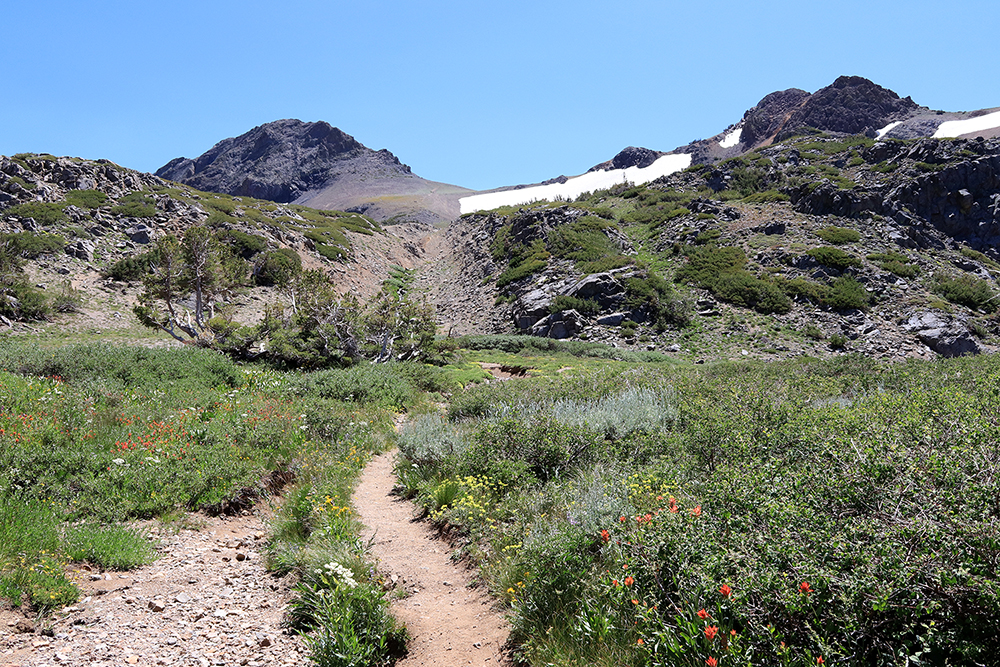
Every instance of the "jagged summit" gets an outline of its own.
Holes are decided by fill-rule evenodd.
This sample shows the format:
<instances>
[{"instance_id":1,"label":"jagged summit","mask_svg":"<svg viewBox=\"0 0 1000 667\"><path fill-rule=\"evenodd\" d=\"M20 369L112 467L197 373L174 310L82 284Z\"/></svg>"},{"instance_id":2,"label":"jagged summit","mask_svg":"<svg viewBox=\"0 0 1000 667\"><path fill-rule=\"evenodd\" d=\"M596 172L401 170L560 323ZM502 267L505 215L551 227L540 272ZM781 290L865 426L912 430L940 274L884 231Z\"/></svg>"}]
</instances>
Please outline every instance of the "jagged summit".
<instances>
[{"instance_id":1,"label":"jagged summit","mask_svg":"<svg viewBox=\"0 0 1000 667\"><path fill-rule=\"evenodd\" d=\"M305 122L294 119L284 119L261 125L238 137L225 139L196 159L176 158L157 170L156 175L206 191L261 198L283 203L296 203L324 209L349 209L369 215L381 221L406 220L434 223L457 216L457 197L464 189L428 181L417 176L390 151L369 149L343 131L325 122Z\"/></svg>"},{"instance_id":2,"label":"jagged summit","mask_svg":"<svg viewBox=\"0 0 1000 667\"><path fill-rule=\"evenodd\" d=\"M407 176L412 172L388 151L373 151L339 129L323 121L309 123L294 119L285 119L261 125L238 137L225 139L196 159L176 158L156 172L158 176L183 183L202 190L263 198L283 203L293 202L308 191L322 188L339 177L345 171L356 171L362 162L389 175Z\"/></svg>"}]
</instances>

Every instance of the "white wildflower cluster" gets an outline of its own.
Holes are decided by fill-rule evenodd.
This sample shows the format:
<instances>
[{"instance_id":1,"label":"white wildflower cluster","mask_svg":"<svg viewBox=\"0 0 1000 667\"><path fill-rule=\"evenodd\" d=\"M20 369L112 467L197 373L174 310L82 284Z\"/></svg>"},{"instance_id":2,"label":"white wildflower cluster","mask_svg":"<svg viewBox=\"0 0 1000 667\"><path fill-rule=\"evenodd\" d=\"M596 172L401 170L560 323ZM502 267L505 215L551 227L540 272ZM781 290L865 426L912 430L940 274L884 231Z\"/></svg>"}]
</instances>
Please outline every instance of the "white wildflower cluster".
<instances>
[{"instance_id":1,"label":"white wildflower cluster","mask_svg":"<svg viewBox=\"0 0 1000 667\"><path fill-rule=\"evenodd\" d=\"M324 570L316 570L316 574L323 574L336 582L341 583L352 589L358 585L353 574L349 569L334 561L332 561L324 566Z\"/></svg>"}]
</instances>

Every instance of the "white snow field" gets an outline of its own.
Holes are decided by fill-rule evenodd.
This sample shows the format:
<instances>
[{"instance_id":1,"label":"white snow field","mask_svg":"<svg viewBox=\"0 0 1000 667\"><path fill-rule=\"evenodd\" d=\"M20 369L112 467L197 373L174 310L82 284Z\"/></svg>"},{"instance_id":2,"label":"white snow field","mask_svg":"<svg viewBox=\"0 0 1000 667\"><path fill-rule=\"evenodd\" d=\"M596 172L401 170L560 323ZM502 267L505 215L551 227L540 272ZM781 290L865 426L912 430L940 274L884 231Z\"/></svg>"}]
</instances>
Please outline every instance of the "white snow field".
<instances>
[{"instance_id":1,"label":"white snow field","mask_svg":"<svg viewBox=\"0 0 1000 667\"><path fill-rule=\"evenodd\" d=\"M942 123L934 134L932 138L953 138L967 134L991 129L1000 128L1000 111L977 117L963 120L949 121Z\"/></svg>"},{"instance_id":2,"label":"white snow field","mask_svg":"<svg viewBox=\"0 0 1000 667\"><path fill-rule=\"evenodd\" d=\"M882 129L878 130L876 140L880 140L889 132L896 127L901 124L902 121L897 121L889 124Z\"/></svg>"},{"instance_id":3,"label":"white snow field","mask_svg":"<svg viewBox=\"0 0 1000 667\"><path fill-rule=\"evenodd\" d=\"M557 183L528 187L520 189L474 195L459 199L461 214L484 210L489 210L503 206L515 206L543 200L553 200L557 198L574 199L582 193L605 189L624 182L640 185L684 169L690 166L692 159L690 154L669 154L661 157L646 168L631 167L624 169L599 170L568 179L565 183Z\"/></svg>"},{"instance_id":4,"label":"white snow field","mask_svg":"<svg viewBox=\"0 0 1000 667\"><path fill-rule=\"evenodd\" d=\"M719 142L719 146L723 148L729 148L735 146L740 142L742 131L742 126L732 131L724 137L722 141Z\"/></svg>"}]
</instances>

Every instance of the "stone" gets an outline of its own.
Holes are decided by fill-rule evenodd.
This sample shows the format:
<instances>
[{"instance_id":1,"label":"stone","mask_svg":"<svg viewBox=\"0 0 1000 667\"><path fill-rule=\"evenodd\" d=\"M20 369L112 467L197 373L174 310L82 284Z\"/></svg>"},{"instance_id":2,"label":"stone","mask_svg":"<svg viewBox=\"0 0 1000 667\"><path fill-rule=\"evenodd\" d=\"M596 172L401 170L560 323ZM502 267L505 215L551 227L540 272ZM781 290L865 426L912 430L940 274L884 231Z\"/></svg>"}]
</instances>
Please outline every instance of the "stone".
<instances>
[{"instance_id":1,"label":"stone","mask_svg":"<svg viewBox=\"0 0 1000 667\"><path fill-rule=\"evenodd\" d=\"M978 342L970 332L964 320L932 311L912 313L901 326L904 330L914 333L918 339L939 355L946 357L953 357L978 354L982 351Z\"/></svg>"},{"instance_id":2,"label":"stone","mask_svg":"<svg viewBox=\"0 0 1000 667\"><path fill-rule=\"evenodd\" d=\"M154 238L155 234L153 229L143 223L141 223L128 229L125 232L132 242L144 245L152 242Z\"/></svg>"},{"instance_id":3,"label":"stone","mask_svg":"<svg viewBox=\"0 0 1000 667\"><path fill-rule=\"evenodd\" d=\"M152 611L157 613L165 611L165 606L160 602L152 600L148 604L148 608Z\"/></svg>"}]
</instances>

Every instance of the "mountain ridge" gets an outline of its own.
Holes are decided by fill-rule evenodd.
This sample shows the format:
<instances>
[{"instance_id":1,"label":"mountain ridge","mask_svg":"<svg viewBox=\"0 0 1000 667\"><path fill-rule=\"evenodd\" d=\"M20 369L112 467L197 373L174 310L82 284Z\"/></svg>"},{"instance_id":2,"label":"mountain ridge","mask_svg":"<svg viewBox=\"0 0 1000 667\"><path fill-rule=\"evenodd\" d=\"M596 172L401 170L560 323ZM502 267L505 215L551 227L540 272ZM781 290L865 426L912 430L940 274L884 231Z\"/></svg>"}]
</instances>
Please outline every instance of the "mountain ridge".
<instances>
[{"instance_id":1,"label":"mountain ridge","mask_svg":"<svg viewBox=\"0 0 1000 667\"><path fill-rule=\"evenodd\" d=\"M346 133L324 121L306 122L295 119L284 119L260 125L241 135L225 139L197 158L177 157L156 171L157 176L205 191L267 199L281 203L294 203L315 208L363 213L381 222L415 221L431 224L446 221L458 215L457 197L468 190L420 178L387 149L375 150L368 148Z\"/></svg>"}]
</instances>

